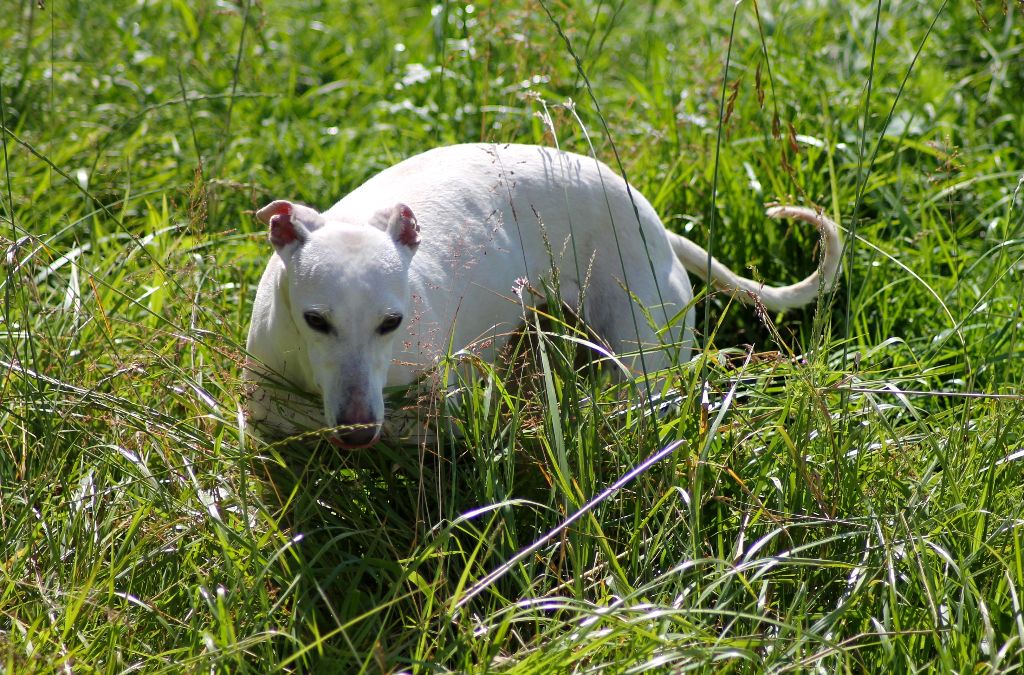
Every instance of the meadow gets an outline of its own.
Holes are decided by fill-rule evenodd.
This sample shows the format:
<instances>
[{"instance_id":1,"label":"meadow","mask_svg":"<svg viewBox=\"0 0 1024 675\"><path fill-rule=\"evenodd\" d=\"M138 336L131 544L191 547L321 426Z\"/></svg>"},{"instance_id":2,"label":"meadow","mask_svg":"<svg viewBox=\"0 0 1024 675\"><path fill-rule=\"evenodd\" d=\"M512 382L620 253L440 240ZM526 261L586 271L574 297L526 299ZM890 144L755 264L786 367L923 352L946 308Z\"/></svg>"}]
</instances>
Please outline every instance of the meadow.
<instances>
[{"instance_id":1,"label":"meadow","mask_svg":"<svg viewBox=\"0 0 1024 675\"><path fill-rule=\"evenodd\" d=\"M704 0L547 0L458 2L265 0L129 1L7 0L0 23L0 249L0 658L7 672L930 672L1019 672L1024 662L1024 3L1002 1L715 3ZM530 326L534 371L523 382L458 350L437 367L472 374L421 404L424 413L448 420L429 443L340 453L316 434L277 443L254 438L241 413L245 334L256 285L271 249L252 211L279 197L325 208L381 169L432 146L469 141L553 143L609 162L649 198L666 223L749 276L786 284L812 271L817 234L762 215L772 200L818 206L843 226L847 243L841 287L807 310L769 316L698 284L698 351L666 372L665 411L639 403L633 385L593 373L573 327L558 317Z\"/></svg>"}]
</instances>

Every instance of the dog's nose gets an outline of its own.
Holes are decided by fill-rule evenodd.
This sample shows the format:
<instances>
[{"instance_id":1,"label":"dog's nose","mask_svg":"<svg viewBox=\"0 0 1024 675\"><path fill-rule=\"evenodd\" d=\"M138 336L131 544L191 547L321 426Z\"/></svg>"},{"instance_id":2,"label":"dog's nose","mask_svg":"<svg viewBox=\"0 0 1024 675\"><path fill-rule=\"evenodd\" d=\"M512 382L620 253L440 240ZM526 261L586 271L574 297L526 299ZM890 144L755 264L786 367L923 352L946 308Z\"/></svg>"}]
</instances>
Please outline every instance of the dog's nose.
<instances>
[{"instance_id":1,"label":"dog's nose","mask_svg":"<svg viewBox=\"0 0 1024 675\"><path fill-rule=\"evenodd\" d=\"M350 391L347 402L342 405L334 416L336 429L329 438L334 446L348 450L363 448L374 445L381 433L381 421L377 419L367 401L367 397L356 391Z\"/></svg>"},{"instance_id":2,"label":"dog's nose","mask_svg":"<svg viewBox=\"0 0 1024 675\"><path fill-rule=\"evenodd\" d=\"M375 418L369 406L359 397L354 397L338 411L335 417L337 429L331 436L330 441L338 447L349 449L366 447L375 443L379 437L381 425Z\"/></svg>"}]
</instances>

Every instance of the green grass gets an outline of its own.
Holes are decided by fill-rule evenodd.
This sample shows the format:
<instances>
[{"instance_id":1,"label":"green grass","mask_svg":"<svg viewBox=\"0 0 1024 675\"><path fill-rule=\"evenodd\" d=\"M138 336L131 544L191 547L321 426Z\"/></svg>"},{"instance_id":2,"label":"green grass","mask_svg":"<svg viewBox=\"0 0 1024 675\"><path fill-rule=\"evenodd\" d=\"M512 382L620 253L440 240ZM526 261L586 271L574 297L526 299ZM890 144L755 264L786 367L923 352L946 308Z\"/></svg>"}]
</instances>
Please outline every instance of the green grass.
<instances>
[{"instance_id":1,"label":"green grass","mask_svg":"<svg viewBox=\"0 0 1024 675\"><path fill-rule=\"evenodd\" d=\"M704 672L1019 672L1024 658L1024 369L1021 302L1024 267L1024 36L1020 3L738 5L708 3L581 1L442 3L388 2L19 2L9 2L0 26L4 172L0 176L0 234L5 258L0 284L0 657L8 672L239 671ZM343 456L315 437L274 445L255 440L240 422L240 375L249 310L269 247L250 211L277 197L326 207L374 173L415 152L445 143L481 140L553 143L587 153L588 134L603 160L616 161L674 229L704 244L712 230L716 256L772 282L796 281L810 269L814 234L762 218L765 201L819 204L846 227L850 246L842 289L819 308L766 319L720 295L698 303L703 355L673 369L667 384L683 396L674 410L653 419L625 385L580 375L572 329L556 320L532 341L541 357L533 377L521 383L457 353L445 367L473 370L458 398L437 394L422 412L451 419L429 447L384 447Z\"/></svg>"}]
</instances>

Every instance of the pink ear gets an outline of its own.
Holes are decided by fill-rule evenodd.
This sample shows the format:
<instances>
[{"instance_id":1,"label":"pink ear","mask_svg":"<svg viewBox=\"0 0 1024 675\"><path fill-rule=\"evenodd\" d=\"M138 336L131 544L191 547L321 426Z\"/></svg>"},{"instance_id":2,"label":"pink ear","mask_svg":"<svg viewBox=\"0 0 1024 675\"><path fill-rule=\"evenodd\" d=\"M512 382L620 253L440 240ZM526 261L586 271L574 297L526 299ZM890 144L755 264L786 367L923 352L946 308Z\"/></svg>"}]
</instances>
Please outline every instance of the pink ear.
<instances>
[{"instance_id":1,"label":"pink ear","mask_svg":"<svg viewBox=\"0 0 1024 675\"><path fill-rule=\"evenodd\" d=\"M303 244L309 236L310 229L322 224L320 215L308 207L294 204L285 200L276 200L257 211L256 217L269 226L269 239L279 254L284 255L284 249L293 244Z\"/></svg>"},{"instance_id":2,"label":"pink ear","mask_svg":"<svg viewBox=\"0 0 1024 675\"><path fill-rule=\"evenodd\" d=\"M388 232L395 241L415 250L420 242L420 229L415 216L412 211L407 205L399 203L394 206L388 226Z\"/></svg>"},{"instance_id":3,"label":"pink ear","mask_svg":"<svg viewBox=\"0 0 1024 675\"><path fill-rule=\"evenodd\" d=\"M272 218L278 215L291 215L293 206L290 202L283 200L276 200L267 205L256 212L256 217L265 224L269 225Z\"/></svg>"},{"instance_id":4,"label":"pink ear","mask_svg":"<svg viewBox=\"0 0 1024 675\"><path fill-rule=\"evenodd\" d=\"M270 216L269 222L269 238L275 249L280 250L294 243L300 243L304 242L308 234L302 226L297 224L288 213L283 213Z\"/></svg>"}]
</instances>

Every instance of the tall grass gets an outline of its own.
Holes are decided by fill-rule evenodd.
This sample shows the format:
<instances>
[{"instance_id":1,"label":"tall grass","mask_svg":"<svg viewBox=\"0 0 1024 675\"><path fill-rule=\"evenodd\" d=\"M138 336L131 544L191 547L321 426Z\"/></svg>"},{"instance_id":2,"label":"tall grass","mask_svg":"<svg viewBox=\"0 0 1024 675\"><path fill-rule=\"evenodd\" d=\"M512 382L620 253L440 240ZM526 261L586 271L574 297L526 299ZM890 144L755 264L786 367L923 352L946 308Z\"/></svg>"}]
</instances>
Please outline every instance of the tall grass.
<instances>
[{"instance_id":1,"label":"tall grass","mask_svg":"<svg viewBox=\"0 0 1024 675\"><path fill-rule=\"evenodd\" d=\"M1024 252L1024 179L1020 8L977 4L737 5L735 15L705 2L402 3L285 1L277 3L15 3L0 26L2 297L0 308L0 652L10 672L353 671L1017 671L1024 656L1024 475L1020 277ZM713 246L717 257L772 283L797 280L810 270L815 234L764 221L763 204L771 199L818 205L843 223L851 242L842 291L804 312L768 317L700 287L701 351L667 373L663 410L637 404L634 389L582 357L593 354L585 328L556 309L541 322L524 293L525 335L510 346L509 362L533 361L525 374L456 351L439 367L460 375L459 387L428 392L414 412L435 421L436 437L424 445L339 454L316 435L271 444L252 437L240 414L240 373L249 309L269 247L250 211L277 197L325 207L385 166L436 144L474 140L541 142L614 159L675 230Z\"/></svg>"}]
</instances>

